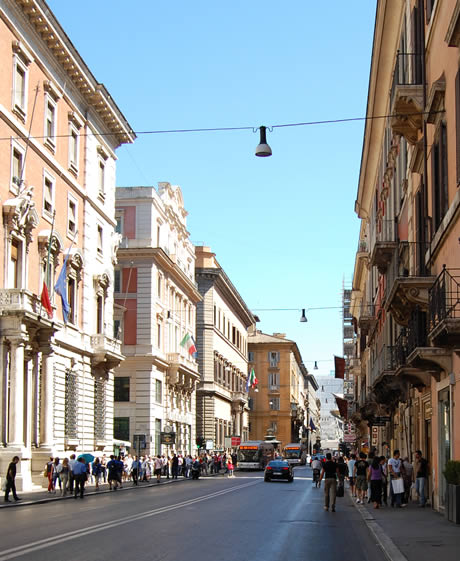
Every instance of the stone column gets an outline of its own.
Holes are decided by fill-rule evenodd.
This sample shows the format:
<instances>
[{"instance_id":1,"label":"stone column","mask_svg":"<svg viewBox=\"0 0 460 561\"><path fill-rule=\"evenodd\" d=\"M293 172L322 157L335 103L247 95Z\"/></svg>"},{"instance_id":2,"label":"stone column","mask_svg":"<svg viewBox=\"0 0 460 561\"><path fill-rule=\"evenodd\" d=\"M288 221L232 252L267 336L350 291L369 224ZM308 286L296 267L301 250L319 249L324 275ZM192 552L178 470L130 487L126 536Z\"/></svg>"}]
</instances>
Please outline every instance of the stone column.
<instances>
[{"instance_id":1,"label":"stone column","mask_svg":"<svg viewBox=\"0 0 460 561\"><path fill-rule=\"evenodd\" d=\"M235 435L240 435L241 425L241 417L240 408L238 405L235 409L234 413L235 421L234 427L234 431L233 431Z\"/></svg>"},{"instance_id":2,"label":"stone column","mask_svg":"<svg viewBox=\"0 0 460 561\"><path fill-rule=\"evenodd\" d=\"M54 350L51 344L47 345L42 345L40 349L42 352L41 396L40 401L40 447L51 449L54 443L54 436L53 432L54 422L54 394L53 390L54 378Z\"/></svg>"},{"instance_id":3,"label":"stone column","mask_svg":"<svg viewBox=\"0 0 460 561\"><path fill-rule=\"evenodd\" d=\"M22 450L24 446L24 349L25 341L21 338L9 338L10 344L10 366L9 370L10 388L8 442L8 446Z\"/></svg>"}]
</instances>

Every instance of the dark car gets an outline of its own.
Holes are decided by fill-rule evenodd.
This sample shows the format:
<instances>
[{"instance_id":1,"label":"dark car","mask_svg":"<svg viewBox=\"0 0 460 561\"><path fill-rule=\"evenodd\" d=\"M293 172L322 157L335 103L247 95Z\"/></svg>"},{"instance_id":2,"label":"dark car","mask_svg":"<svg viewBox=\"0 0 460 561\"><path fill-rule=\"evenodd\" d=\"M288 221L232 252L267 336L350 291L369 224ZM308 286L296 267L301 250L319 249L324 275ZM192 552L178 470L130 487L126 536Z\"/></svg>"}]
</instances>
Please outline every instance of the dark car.
<instances>
[{"instance_id":1,"label":"dark car","mask_svg":"<svg viewBox=\"0 0 460 561\"><path fill-rule=\"evenodd\" d=\"M294 480L293 469L291 465L285 460L281 459L277 459L269 462L265 469L264 476L264 481L268 482L277 479L283 479L291 482Z\"/></svg>"}]
</instances>

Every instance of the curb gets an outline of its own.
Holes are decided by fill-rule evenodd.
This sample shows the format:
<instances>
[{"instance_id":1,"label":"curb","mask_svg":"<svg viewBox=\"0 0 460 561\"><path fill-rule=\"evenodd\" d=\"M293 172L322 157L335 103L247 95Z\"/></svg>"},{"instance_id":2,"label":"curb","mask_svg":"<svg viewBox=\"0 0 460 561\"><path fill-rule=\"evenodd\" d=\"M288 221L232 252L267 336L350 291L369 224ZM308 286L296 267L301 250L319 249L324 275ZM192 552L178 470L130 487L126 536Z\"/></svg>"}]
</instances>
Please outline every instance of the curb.
<instances>
[{"instance_id":1,"label":"curb","mask_svg":"<svg viewBox=\"0 0 460 561\"><path fill-rule=\"evenodd\" d=\"M381 549L389 561L408 561L407 559L389 536L385 532L372 515L365 507L356 503L349 490L348 491L349 497L353 504L359 511L366 525L376 540Z\"/></svg>"},{"instance_id":2,"label":"curb","mask_svg":"<svg viewBox=\"0 0 460 561\"><path fill-rule=\"evenodd\" d=\"M8 509L17 507L28 506L39 504L49 503L59 501L73 499L74 495L70 494L63 496L55 496L39 498L35 500L23 500L6 504L0 504L0 509ZM154 483L148 483L136 486L135 485L125 486L118 488L117 492L145 489L146 488L159 487L170 484L175 484L180 482L191 481L191 478L173 479L168 479L162 480L160 484ZM109 489L105 489L97 491L93 490L86 492L86 489L84 496L87 497L100 495L114 492ZM205 479L222 475L224 474L210 474L206 476L201 476L199 477Z\"/></svg>"}]
</instances>

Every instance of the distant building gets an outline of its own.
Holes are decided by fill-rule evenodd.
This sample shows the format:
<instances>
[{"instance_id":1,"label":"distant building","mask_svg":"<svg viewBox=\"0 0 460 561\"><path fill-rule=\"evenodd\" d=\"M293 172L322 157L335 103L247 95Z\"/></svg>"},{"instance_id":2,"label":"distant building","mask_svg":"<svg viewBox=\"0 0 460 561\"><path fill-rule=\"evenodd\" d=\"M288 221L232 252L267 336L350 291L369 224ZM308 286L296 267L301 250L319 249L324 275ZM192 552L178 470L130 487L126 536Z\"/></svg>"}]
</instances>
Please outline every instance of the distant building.
<instances>
[{"instance_id":1,"label":"distant building","mask_svg":"<svg viewBox=\"0 0 460 561\"><path fill-rule=\"evenodd\" d=\"M258 380L258 392L250 391L251 406L250 411L250 439L263 440L268 432L274 434L281 443L281 447L291 442L307 441L309 439L306 400L309 385L314 386L314 377L309 381L308 374L296 343L286 338L285 334L277 333L270 335L257 331L249 335L249 352L250 368L254 368L255 374Z\"/></svg>"},{"instance_id":2,"label":"distant building","mask_svg":"<svg viewBox=\"0 0 460 561\"><path fill-rule=\"evenodd\" d=\"M158 192L154 187L132 187L116 188L116 210L117 230L122 237L118 254L118 264L115 270L115 336L123 341L122 351L126 359L115 373L115 390L114 437L120 441L128 441L134 451L150 455L175 450L190 454L195 448L195 389L199 377L197 360L180 344L186 334L195 338L196 304L202 299L195 285L195 251L186 228L186 212L180 187L165 182L159 184ZM165 428L174 438L174 443L167 447L161 444L161 434Z\"/></svg>"},{"instance_id":3,"label":"distant building","mask_svg":"<svg viewBox=\"0 0 460 561\"><path fill-rule=\"evenodd\" d=\"M246 389L246 384L248 369L248 329L255 324L255 319L242 298L222 268L209 247L196 247L196 278L202 299L197 305L197 340L199 370L201 377L197 390L197 398L196 425L197 437L202 437L216 449L222 449L225 445L225 437L235 435L245 440L249 437L248 396Z\"/></svg>"},{"instance_id":4,"label":"distant building","mask_svg":"<svg viewBox=\"0 0 460 561\"><path fill-rule=\"evenodd\" d=\"M323 449L327 449L338 450L339 440L343 439L343 422L340 417L336 400L335 395L343 396L343 380L334 377L334 372L329 376L317 376L316 379L319 387L318 394L321 404L321 444Z\"/></svg>"}]
</instances>

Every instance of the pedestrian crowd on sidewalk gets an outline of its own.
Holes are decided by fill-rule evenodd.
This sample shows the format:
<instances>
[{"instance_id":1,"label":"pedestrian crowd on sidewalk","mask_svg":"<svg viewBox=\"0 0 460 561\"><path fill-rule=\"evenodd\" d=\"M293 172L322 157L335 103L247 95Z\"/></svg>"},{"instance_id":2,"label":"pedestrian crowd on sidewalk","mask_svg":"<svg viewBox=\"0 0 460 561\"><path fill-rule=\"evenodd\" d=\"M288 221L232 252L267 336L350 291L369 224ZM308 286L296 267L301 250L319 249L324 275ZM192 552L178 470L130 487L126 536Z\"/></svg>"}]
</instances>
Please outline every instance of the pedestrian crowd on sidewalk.
<instances>
[{"instance_id":1,"label":"pedestrian crowd on sidewalk","mask_svg":"<svg viewBox=\"0 0 460 561\"><path fill-rule=\"evenodd\" d=\"M82 454L77 458L76 454L71 454L69 458L51 457L44 467L43 475L48 481L47 489L49 494L72 495L76 497L84 498L85 483L89 482L95 485L95 489L99 490L102 484L108 484L110 490L115 491L129 482L136 486L143 482L149 482L153 479L160 483L162 477L176 479L180 477L188 479L196 479L201 475L220 474L234 477L233 473L236 462L236 454L224 453L189 455L174 451L171 455L139 456L129 454L117 456L104 454L100 457L95 457L90 454ZM9 495L11 491L15 501L22 500L17 495L15 483L16 473L16 466L19 461L19 457L15 456L9 465L3 485L5 502L11 502Z\"/></svg>"},{"instance_id":2,"label":"pedestrian crowd on sidewalk","mask_svg":"<svg viewBox=\"0 0 460 561\"><path fill-rule=\"evenodd\" d=\"M410 500L418 500L419 506L425 507L427 500L426 494L428 475L428 463L419 449L414 454L414 463L410 462L408 456L401 459L399 450L395 450L391 459L371 453L367 456L364 452L360 452L358 456L351 454L349 458L342 456L332 456L330 453L326 454L326 461L322 464L319 479L319 485L314 479L315 486L321 486L321 482L324 478L324 510L335 512L336 508L336 498L344 495L344 481L348 479L352 496L358 504L373 503L375 510L384 505L388 507L388 497L391 507L404 508Z\"/></svg>"}]
</instances>

